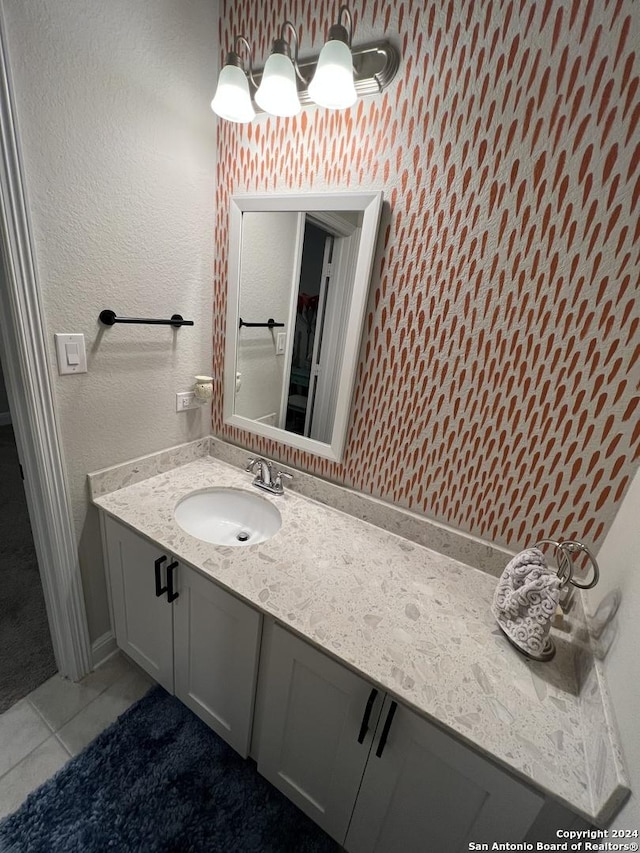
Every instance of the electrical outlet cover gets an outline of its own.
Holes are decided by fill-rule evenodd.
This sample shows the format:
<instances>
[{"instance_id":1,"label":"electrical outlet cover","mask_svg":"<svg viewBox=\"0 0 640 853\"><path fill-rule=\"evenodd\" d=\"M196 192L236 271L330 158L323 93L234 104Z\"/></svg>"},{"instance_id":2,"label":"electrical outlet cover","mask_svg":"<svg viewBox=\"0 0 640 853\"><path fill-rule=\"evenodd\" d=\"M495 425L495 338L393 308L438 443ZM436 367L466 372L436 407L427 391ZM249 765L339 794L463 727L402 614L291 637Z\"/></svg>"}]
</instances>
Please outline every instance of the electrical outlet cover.
<instances>
[{"instance_id":1,"label":"electrical outlet cover","mask_svg":"<svg viewBox=\"0 0 640 853\"><path fill-rule=\"evenodd\" d=\"M176 412L182 412L187 410L199 408L200 404L193 391L189 391L185 392L180 392L176 393Z\"/></svg>"}]
</instances>

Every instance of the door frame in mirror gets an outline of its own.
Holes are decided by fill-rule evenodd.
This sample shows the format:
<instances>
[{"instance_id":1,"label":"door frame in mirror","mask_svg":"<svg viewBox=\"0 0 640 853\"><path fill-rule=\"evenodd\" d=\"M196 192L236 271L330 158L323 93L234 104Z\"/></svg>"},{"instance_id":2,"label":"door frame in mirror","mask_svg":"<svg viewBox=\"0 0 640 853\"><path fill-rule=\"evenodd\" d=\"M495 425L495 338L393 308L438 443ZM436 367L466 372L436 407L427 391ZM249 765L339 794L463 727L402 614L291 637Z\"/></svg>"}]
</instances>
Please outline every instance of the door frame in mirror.
<instances>
[{"instance_id":1,"label":"door frame in mirror","mask_svg":"<svg viewBox=\"0 0 640 853\"><path fill-rule=\"evenodd\" d=\"M226 424L335 461L341 461L344 453L361 341L376 246L383 199L382 191L363 192L233 195L230 204L227 312L225 351L223 419ZM334 423L330 443L322 442L235 414L234 408L236 389L236 362L238 334L242 240L242 217L244 212L297 212L311 213L322 212L358 211L362 213L362 223L346 329L350 330L344 342Z\"/></svg>"}]
</instances>

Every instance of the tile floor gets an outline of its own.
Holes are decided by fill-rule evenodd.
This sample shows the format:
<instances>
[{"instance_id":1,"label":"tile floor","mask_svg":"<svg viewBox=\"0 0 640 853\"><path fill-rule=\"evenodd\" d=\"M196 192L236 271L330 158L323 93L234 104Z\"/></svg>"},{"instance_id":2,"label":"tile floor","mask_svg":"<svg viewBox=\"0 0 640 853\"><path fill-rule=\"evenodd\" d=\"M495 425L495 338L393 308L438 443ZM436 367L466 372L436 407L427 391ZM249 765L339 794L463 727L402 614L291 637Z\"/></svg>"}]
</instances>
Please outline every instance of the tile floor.
<instances>
[{"instance_id":1,"label":"tile floor","mask_svg":"<svg viewBox=\"0 0 640 853\"><path fill-rule=\"evenodd\" d=\"M119 652L77 684L55 675L0 716L0 818L16 810L29 792L38 787L82 749L131 705L145 694L153 682Z\"/></svg>"}]
</instances>

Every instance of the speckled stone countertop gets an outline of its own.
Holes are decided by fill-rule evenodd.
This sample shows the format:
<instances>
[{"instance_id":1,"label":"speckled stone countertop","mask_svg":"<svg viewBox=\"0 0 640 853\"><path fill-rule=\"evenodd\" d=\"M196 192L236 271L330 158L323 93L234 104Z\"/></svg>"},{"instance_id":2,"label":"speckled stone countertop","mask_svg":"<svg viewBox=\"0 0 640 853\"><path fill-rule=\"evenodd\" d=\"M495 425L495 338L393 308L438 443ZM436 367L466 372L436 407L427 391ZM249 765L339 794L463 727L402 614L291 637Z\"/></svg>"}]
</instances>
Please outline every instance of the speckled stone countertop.
<instances>
[{"instance_id":1,"label":"speckled stone countertop","mask_svg":"<svg viewBox=\"0 0 640 853\"><path fill-rule=\"evenodd\" d=\"M94 499L97 506L315 644L525 780L590 820L604 825L620 807L628 791L624 769L601 675L578 629L553 630L558 651L552 663L529 662L512 648L497 627L489 610L496 578L392 533L289 491L281 498L261 492L265 499L276 504L282 516L282 528L269 540L259 545L231 548L207 544L182 531L173 517L177 502L194 490L223 485L254 492L249 474L207 455Z\"/></svg>"}]
</instances>

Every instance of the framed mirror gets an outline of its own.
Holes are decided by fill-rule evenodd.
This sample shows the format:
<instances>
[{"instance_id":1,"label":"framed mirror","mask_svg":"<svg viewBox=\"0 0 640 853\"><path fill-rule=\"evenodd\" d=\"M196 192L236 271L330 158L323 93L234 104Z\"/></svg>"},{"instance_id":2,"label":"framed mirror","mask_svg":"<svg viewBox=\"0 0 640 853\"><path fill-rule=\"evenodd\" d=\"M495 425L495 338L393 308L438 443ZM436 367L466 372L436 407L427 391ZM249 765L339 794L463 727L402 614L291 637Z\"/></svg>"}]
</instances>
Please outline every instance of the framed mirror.
<instances>
[{"instance_id":1,"label":"framed mirror","mask_svg":"<svg viewBox=\"0 0 640 853\"><path fill-rule=\"evenodd\" d=\"M382 192L233 196L230 208L229 276L224 385L224 421L232 425L339 462L343 456L382 203Z\"/></svg>"}]
</instances>

